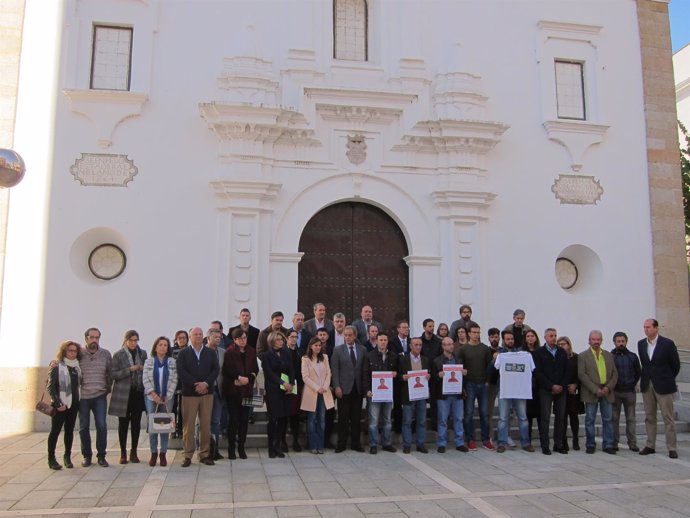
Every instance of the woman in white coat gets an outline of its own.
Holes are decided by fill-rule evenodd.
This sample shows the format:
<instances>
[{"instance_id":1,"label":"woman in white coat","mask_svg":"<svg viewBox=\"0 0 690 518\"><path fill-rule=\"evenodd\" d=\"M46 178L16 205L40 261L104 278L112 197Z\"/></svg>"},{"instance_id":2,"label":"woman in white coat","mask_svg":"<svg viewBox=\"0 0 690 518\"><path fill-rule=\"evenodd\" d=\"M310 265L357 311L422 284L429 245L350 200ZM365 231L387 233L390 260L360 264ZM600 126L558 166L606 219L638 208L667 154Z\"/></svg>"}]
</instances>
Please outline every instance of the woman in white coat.
<instances>
[{"instance_id":1,"label":"woman in white coat","mask_svg":"<svg viewBox=\"0 0 690 518\"><path fill-rule=\"evenodd\" d=\"M327 355L323 352L320 340L315 337L310 340L307 350L301 361L301 371L304 383L304 390L300 409L307 412L307 430L311 452L315 454L323 454L325 422L325 411L334 407L333 396L330 389L331 373Z\"/></svg>"}]
</instances>

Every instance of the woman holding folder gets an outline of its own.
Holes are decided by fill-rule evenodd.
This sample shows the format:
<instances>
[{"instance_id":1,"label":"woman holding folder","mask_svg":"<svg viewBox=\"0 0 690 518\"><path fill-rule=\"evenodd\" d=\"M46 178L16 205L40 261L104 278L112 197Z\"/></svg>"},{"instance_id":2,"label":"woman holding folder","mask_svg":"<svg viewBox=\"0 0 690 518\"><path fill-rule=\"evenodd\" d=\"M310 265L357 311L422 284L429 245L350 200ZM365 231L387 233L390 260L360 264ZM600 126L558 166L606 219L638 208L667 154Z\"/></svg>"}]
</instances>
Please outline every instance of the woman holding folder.
<instances>
[{"instance_id":1,"label":"woman holding folder","mask_svg":"<svg viewBox=\"0 0 690 518\"><path fill-rule=\"evenodd\" d=\"M293 387L296 393L295 378L291 355L285 346L287 342L286 336L280 331L273 331L267 336L268 349L261 358L265 381L265 397L268 416L268 446L270 458L285 458L280 443L285 434L288 417L291 412L291 401L288 395L293 392Z\"/></svg>"}]
</instances>

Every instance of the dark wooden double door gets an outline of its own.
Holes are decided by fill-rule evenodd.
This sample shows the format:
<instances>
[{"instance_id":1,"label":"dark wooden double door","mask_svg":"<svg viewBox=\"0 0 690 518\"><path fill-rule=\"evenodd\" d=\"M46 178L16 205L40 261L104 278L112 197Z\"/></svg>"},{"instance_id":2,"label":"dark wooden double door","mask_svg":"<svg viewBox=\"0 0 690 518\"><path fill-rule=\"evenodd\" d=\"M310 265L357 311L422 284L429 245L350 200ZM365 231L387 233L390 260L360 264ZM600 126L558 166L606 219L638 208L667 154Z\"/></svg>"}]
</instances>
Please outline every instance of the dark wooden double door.
<instances>
[{"instance_id":1,"label":"dark wooden double door","mask_svg":"<svg viewBox=\"0 0 690 518\"><path fill-rule=\"evenodd\" d=\"M405 238L397 224L382 210L368 204L347 202L326 207L311 218L303 231L298 250L304 254L299 264L299 280L298 307L307 319L313 317L312 305L317 302L322 302L326 305L329 319L336 312L344 313L348 323L360 317L361 306L367 304L372 306L375 319L382 322L387 331L393 329L398 320L409 318L409 292L408 267L403 258L409 254Z\"/></svg>"}]
</instances>

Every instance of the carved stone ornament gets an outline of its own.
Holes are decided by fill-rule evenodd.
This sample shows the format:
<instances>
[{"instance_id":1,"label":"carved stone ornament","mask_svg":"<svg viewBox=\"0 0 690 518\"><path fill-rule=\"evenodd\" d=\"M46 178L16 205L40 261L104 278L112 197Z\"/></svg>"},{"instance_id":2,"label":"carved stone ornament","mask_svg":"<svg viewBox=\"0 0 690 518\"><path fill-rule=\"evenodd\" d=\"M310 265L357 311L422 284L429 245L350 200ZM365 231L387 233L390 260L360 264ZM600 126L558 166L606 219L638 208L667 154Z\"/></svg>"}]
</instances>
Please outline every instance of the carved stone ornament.
<instances>
[{"instance_id":1,"label":"carved stone ornament","mask_svg":"<svg viewBox=\"0 0 690 518\"><path fill-rule=\"evenodd\" d=\"M604 191L599 181L594 176L574 175L565 175L561 174L554 182L551 189L561 204L596 204L601 198Z\"/></svg>"},{"instance_id":2,"label":"carved stone ornament","mask_svg":"<svg viewBox=\"0 0 690 518\"><path fill-rule=\"evenodd\" d=\"M346 146L348 150L346 153L348 160L355 165L361 165L366 159L366 151L367 147L365 137L360 134L346 137L348 138Z\"/></svg>"},{"instance_id":3,"label":"carved stone ornament","mask_svg":"<svg viewBox=\"0 0 690 518\"><path fill-rule=\"evenodd\" d=\"M128 159L126 155L106 154L98 154L82 153L80 158L70 167L70 172L81 185L88 186L111 186L126 187L129 182L132 181L134 176L138 173L138 169L134 164L132 160Z\"/></svg>"}]
</instances>

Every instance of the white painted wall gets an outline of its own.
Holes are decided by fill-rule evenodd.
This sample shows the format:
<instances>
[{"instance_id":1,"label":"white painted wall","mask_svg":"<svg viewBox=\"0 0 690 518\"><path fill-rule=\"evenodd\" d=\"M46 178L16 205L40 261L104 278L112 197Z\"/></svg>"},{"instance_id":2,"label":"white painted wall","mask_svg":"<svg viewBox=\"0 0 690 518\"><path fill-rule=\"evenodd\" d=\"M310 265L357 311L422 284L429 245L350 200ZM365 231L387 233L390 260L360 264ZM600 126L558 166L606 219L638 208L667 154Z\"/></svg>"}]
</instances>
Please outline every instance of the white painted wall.
<instances>
[{"instance_id":1,"label":"white painted wall","mask_svg":"<svg viewBox=\"0 0 690 518\"><path fill-rule=\"evenodd\" d=\"M397 220L409 242L412 332L420 332L423 318L452 322L460 303L471 303L483 328L508 324L514 308L523 307L533 328L556 327L583 350L589 329L600 327L608 338L618 329L640 336L642 320L654 312L654 296L639 45L634 1L608 0L604 11L598 1L370 1L370 63L338 62L331 58L331 2L292 1L159 1L72 0L65 3L64 21L45 16L45 2L28 0L16 142L30 169L26 180L13 192L0 347L7 349L21 343L28 353L3 361L27 366L45 363L63 338L77 339L92 324L103 330L103 345L115 351L126 328L138 329L146 349L156 336L219 319L231 325L244 305L253 309L255 325L263 328L272 310L294 311L296 303L298 243L303 226L320 208L339 201L359 200L379 206ZM146 95L139 114L118 122L118 116L138 111L136 99L124 107L112 97L90 102L77 113L63 91L88 89L91 28L94 21L134 25L132 91ZM200 103L254 102L243 120L254 124L261 116L260 102L293 108L297 123L317 145L310 147L220 141L200 114ZM581 145L582 136L568 136L569 149L549 138L543 122L553 119L554 102L550 71L553 56L586 59L586 85L591 124L605 128L599 144ZM495 122L497 144L486 155L424 154L394 150L405 143L404 135L427 136L415 124L444 117ZM128 187L81 186L68 171L82 152L124 154L139 168ZM87 275L84 251L98 241L114 240L127 251L128 267L120 278L105 283ZM594 175L605 191L597 205L562 205L550 189L560 174ZM575 244L593 250L578 257L584 280L568 293L557 286L553 263L563 250ZM356 133L367 136L367 161L356 167L345 157L346 136ZM378 108L375 119L333 117L317 104ZM223 90L217 85L226 72L234 78L252 76L247 83L267 90ZM37 52L33 32L48 32L59 41L55 55ZM444 90L464 99L458 104L435 103L433 94ZM467 136L485 135L477 123L468 123ZM30 112L41 114L38 124L23 122ZM31 82L27 70L43 78ZM582 134L593 139L589 125Z\"/></svg>"}]
</instances>

